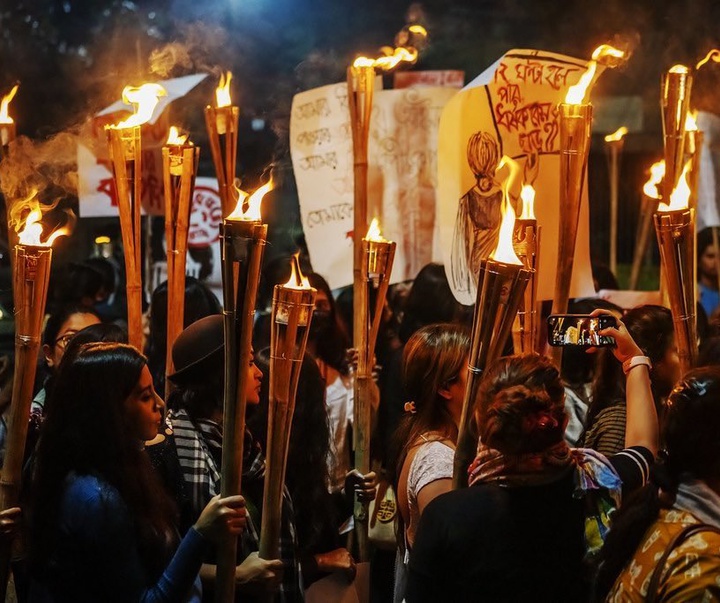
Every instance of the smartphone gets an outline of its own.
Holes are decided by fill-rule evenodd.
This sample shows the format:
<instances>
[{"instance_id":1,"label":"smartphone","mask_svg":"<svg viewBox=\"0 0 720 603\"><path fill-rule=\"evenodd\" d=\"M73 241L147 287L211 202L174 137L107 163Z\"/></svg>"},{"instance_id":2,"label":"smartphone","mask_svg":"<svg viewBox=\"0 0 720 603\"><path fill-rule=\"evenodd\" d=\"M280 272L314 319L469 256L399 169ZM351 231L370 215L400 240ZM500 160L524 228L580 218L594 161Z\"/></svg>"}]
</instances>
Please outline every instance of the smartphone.
<instances>
[{"instance_id":1,"label":"smartphone","mask_svg":"<svg viewBox=\"0 0 720 603\"><path fill-rule=\"evenodd\" d=\"M550 315L547 320L548 330L548 341L551 346L570 346L593 347L612 346L616 344L614 338L607 336L600 336L598 332L610 327L617 327L617 322L614 316L608 315L591 316L587 315L571 315Z\"/></svg>"}]
</instances>

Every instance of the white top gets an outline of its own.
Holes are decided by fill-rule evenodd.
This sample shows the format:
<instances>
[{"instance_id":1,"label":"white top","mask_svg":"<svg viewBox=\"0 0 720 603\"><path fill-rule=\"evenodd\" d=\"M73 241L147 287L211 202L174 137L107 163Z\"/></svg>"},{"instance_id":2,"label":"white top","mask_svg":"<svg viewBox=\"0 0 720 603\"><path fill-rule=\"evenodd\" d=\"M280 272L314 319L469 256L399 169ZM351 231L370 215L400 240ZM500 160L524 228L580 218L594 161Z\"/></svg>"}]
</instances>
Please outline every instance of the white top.
<instances>
[{"instance_id":1,"label":"white top","mask_svg":"<svg viewBox=\"0 0 720 603\"><path fill-rule=\"evenodd\" d=\"M344 486L346 474L351 468L351 444L349 436L349 429L353 423L353 387L351 379L344 380L339 374L334 381L327 385L325 402L329 422L330 434L330 455L328 459L328 465L331 483L330 488L331 492L338 491Z\"/></svg>"},{"instance_id":2,"label":"white top","mask_svg":"<svg viewBox=\"0 0 720 603\"><path fill-rule=\"evenodd\" d=\"M406 530L407 545L412 548L416 532L420 518L420 514L417 497L422 488L434 481L442 479L452 479L454 458L455 451L445 443L438 441L431 441L421 445L416 452L409 470L407 484L407 495L410 520Z\"/></svg>"}]
</instances>

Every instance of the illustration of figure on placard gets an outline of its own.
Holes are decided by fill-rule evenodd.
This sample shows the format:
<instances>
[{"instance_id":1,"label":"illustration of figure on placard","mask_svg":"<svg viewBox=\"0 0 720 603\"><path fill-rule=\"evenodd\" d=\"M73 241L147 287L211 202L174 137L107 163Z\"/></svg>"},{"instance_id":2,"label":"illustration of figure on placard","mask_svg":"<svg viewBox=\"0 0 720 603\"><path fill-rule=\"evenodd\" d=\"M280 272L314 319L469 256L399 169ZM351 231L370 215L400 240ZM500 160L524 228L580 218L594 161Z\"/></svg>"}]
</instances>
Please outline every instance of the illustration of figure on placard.
<instances>
[{"instance_id":1,"label":"illustration of figure on placard","mask_svg":"<svg viewBox=\"0 0 720 603\"><path fill-rule=\"evenodd\" d=\"M473 291L482 260L487 258L494 250L497 244L501 219L501 209L503 194L500 183L496 181L495 176L501 157L498 141L487 132L479 131L470 136L467 147L467 162L477 182L463 195L459 202L452 245L451 260L451 274L454 288L463 291Z\"/></svg>"}]
</instances>

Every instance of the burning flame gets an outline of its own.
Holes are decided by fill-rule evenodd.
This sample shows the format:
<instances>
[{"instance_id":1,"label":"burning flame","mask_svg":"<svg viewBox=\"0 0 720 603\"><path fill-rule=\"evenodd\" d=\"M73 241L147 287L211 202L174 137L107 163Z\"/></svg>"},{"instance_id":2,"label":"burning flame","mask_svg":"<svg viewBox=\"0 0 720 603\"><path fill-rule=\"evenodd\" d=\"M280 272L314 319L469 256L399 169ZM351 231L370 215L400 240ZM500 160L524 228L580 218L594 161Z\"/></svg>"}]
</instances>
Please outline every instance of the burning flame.
<instances>
[{"instance_id":1,"label":"burning flame","mask_svg":"<svg viewBox=\"0 0 720 603\"><path fill-rule=\"evenodd\" d=\"M620 64L625 58L625 52L606 44L602 44L593 51L591 60L588 64L587 69L576 85L570 86L566 95L565 103L576 105L583 103L589 87L593 82L597 68L598 63L612 68Z\"/></svg>"},{"instance_id":2,"label":"burning flame","mask_svg":"<svg viewBox=\"0 0 720 603\"><path fill-rule=\"evenodd\" d=\"M684 129L686 132L693 131L698 131L697 118L697 111L689 111L687 114Z\"/></svg>"},{"instance_id":3,"label":"burning flame","mask_svg":"<svg viewBox=\"0 0 720 603\"><path fill-rule=\"evenodd\" d=\"M497 247L490 256L490 259L507 264L514 264L523 265L515 252L512 244L515 219L515 213L510 201L509 190L511 185L514 181L519 168L518 163L507 156L504 156L498 166L498 170L507 164L509 171L509 175L505 182L502 208L502 219Z\"/></svg>"},{"instance_id":4,"label":"burning flame","mask_svg":"<svg viewBox=\"0 0 720 603\"><path fill-rule=\"evenodd\" d=\"M414 25L409 26L408 31L414 34L421 35L419 36L427 37L428 33L426 29L426 28L421 25L416 24Z\"/></svg>"},{"instance_id":5,"label":"burning flame","mask_svg":"<svg viewBox=\"0 0 720 603\"><path fill-rule=\"evenodd\" d=\"M221 74L219 85L216 89L216 98L217 108L231 106L230 85L232 77L232 73L228 70L225 74Z\"/></svg>"},{"instance_id":6,"label":"burning flame","mask_svg":"<svg viewBox=\"0 0 720 603\"><path fill-rule=\"evenodd\" d=\"M628 132L628 128L622 125L617 131L611 134L605 136L605 142L616 142L621 140Z\"/></svg>"},{"instance_id":7,"label":"burning flame","mask_svg":"<svg viewBox=\"0 0 720 603\"><path fill-rule=\"evenodd\" d=\"M9 105L16 93L20 85L16 84L7 95L4 96L0 102L0 123L5 124L10 124L14 122L13 118L9 114Z\"/></svg>"},{"instance_id":8,"label":"burning flame","mask_svg":"<svg viewBox=\"0 0 720 603\"><path fill-rule=\"evenodd\" d=\"M158 84L150 83L146 83L139 87L127 86L123 89L122 98L124 103L135 105L135 113L127 119L117 124L113 127L120 129L139 126L148 122L152 118L153 113L159 102L159 98L167 94L164 88Z\"/></svg>"},{"instance_id":9,"label":"burning flame","mask_svg":"<svg viewBox=\"0 0 720 603\"><path fill-rule=\"evenodd\" d=\"M683 171L676 187L670 195L670 204L668 205L662 202L658 205L658 211L663 212L687 209L689 205L689 200L691 192L687 179L687 176L691 165L691 161L688 161L685 165Z\"/></svg>"},{"instance_id":10,"label":"burning flame","mask_svg":"<svg viewBox=\"0 0 720 603\"><path fill-rule=\"evenodd\" d=\"M677 64L670 68L669 71L671 73L676 73L687 74L689 73L689 69L686 65Z\"/></svg>"},{"instance_id":11,"label":"burning flame","mask_svg":"<svg viewBox=\"0 0 720 603\"><path fill-rule=\"evenodd\" d=\"M291 289L310 289L312 288L307 277L304 276L300 268L299 259L299 251L291 258L291 275L288 281L282 286Z\"/></svg>"},{"instance_id":12,"label":"burning flame","mask_svg":"<svg viewBox=\"0 0 720 603\"><path fill-rule=\"evenodd\" d=\"M187 134L180 135L177 127L171 125L169 132L168 138L165 145L178 145L178 146L186 144L188 138Z\"/></svg>"},{"instance_id":13,"label":"burning flame","mask_svg":"<svg viewBox=\"0 0 720 603\"><path fill-rule=\"evenodd\" d=\"M271 191L275 186L271 178L266 184L260 187L251 195L240 189L236 186L239 196L238 201L233 211L225 218L229 220L261 221L261 214L260 210L262 201L265 195ZM243 207L247 202L247 210L243 211Z\"/></svg>"},{"instance_id":14,"label":"burning flame","mask_svg":"<svg viewBox=\"0 0 720 603\"><path fill-rule=\"evenodd\" d=\"M353 63L353 67L359 68L364 67L380 68L381 70L388 71L392 69L402 62L407 62L411 64L415 63L418 57L418 53L417 49L410 47L397 47L389 53L376 59L372 59L367 57L358 57Z\"/></svg>"},{"instance_id":15,"label":"burning flame","mask_svg":"<svg viewBox=\"0 0 720 603\"><path fill-rule=\"evenodd\" d=\"M534 204L536 192L532 185L524 184L521 190L520 196L522 201L522 212L520 218L522 220L535 220L536 218L534 212Z\"/></svg>"},{"instance_id":16,"label":"burning flame","mask_svg":"<svg viewBox=\"0 0 720 603\"><path fill-rule=\"evenodd\" d=\"M366 235L364 238L369 241L384 242L388 241L382 237L379 225L379 222L377 218L373 218Z\"/></svg>"},{"instance_id":17,"label":"burning flame","mask_svg":"<svg viewBox=\"0 0 720 603\"><path fill-rule=\"evenodd\" d=\"M661 195L659 190L659 186L665 175L665 164L664 159L653 164L650 168L650 177L643 187L643 191L646 196L653 199L660 199Z\"/></svg>"},{"instance_id":18,"label":"burning flame","mask_svg":"<svg viewBox=\"0 0 720 603\"><path fill-rule=\"evenodd\" d=\"M709 51L705 57L700 61L696 65L696 70L699 70L700 68L711 60L715 62L720 62L720 50L716 49L712 49L714 50Z\"/></svg>"},{"instance_id":19,"label":"burning flame","mask_svg":"<svg viewBox=\"0 0 720 603\"><path fill-rule=\"evenodd\" d=\"M28 198L16 204L12 209L10 222L13 224L18 235L19 244L31 246L50 247L57 238L69 234L70 228L66 226L57 229L49 235L45 241L40 240L43 234L43 226L41 222L43 214L39 203L35 198L35 191ZM26 209L31 210L25 216L24 220L18 217Z\"/></svg>"}]
</instances>

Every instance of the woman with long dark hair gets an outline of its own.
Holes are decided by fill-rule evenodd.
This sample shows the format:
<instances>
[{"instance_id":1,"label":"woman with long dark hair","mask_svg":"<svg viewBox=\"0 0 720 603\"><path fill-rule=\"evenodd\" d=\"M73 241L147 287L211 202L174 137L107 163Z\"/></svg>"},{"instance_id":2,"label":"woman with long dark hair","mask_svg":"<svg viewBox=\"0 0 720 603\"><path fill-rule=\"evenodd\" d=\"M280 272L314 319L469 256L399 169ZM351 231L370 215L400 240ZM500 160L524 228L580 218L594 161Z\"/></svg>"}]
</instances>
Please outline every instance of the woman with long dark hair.
<instances>
[{"instance_id":1,"label":"woman with long dark hair","mask_svg":"<svg viewBox=\"0 0 720 603\"><path fill-rule=\"evenodd\" d=\"M673 391L668 400L662 430L662 438L665 448L662 462L655 470L651 481L623 506L616 516L602 552L597 592L598 600L607 596L608 601L641 602L654 597L654 601L714 601L720 598L720 451L720 367L706 367L690 371ZM684 530L693 528L695 535ZM657 574L656 581L651 580L652 574Z\"/></svg>"},{"instance_id":2,"label":"woman with long dark hair","mask_svg":"<svg viewBox=\"0 0 720 603\"><path fill-rule=\"evenodd\" d=\"M582 441L584 447L591 448L606 455L614 454L625 448L626 396L625 381L622 377L622 369L613 356L612 350L606 348L599 352L597 369L593 381L592 400L588 413L587 428ZM681 375L675 339L672 313L665 306L643 305L628 311L623 318L623 322L633 339L652 364L650 375L653 398L659 415L664 401Z\"/></svg>"},{"instance_id":3,"label":"woman with long dark hair","mask_svg":"<svg viewBox=\"0 0 720 603\"><path fill-rule=\"evenodd\" d=\"M403 382L409 398L406 404L406 412L396 432L395 456L391 461L397 497L401 530L400 541L400 553L405 559L397 565L395 595L397 602L402 599L405 577L404 567L413 544L418 523L425 508L433 499L451 489L455 448L467 376L467 367L470 342L469 333L462 327L450 323L425 326L412 335L405 346L402 369Z\"/></svg>"},{"instance_id":4,"label":"woman with long dark hair","mask_svg":"<svg viewBox=\"0 0 720 603\"><path fill-rule=\"evenodd\" d=\"M31 599L61 601L185 601L191 597L205 551L224 533L240 534L245 522L244 499L238 496L212 500L180 543L175 527L175 508L152 470L142 443L157 435L164 403L154 390L145 358L131 346L112 343L95 343L82 346L74 357L66 357L61 365L38 448L32 483L30 512L30 558L33 581Z\"/></svg>"},{"instance_id":5,"label":"woman with long dark hair","mask_svg":"<svg viewBox=\"0 0 720 603\"><path fill-rule=\"evenodd\" d=\"M564 389L557 369L547 358L534 354L501 358L486 369L477 397L478 453L469 470L469 487L443 494L430 503L422 514L410 560L407 603L438 601L586 601L589 594L589 577L585 563L598 551L608 526L608 518L623 496L644 483L657 446L657 419L650 389L647 361L620 321L618 328L603 329L599 334L616 338L615 359L624 365L627 378L627 450L608 458L592 451L570 448L563 439L567 418L564 407Z\"/></svg>"}]
</instances>

